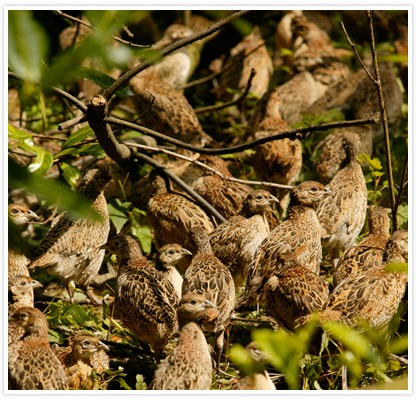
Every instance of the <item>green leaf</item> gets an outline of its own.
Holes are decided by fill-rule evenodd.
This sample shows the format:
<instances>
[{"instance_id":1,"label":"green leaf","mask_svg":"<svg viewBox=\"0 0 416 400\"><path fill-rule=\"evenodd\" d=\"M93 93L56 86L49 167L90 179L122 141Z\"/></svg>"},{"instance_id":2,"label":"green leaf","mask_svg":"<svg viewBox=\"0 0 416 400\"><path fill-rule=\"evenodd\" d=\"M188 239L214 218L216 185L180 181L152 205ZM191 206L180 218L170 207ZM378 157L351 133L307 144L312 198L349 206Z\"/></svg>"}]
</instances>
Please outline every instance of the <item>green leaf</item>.
<instances>
[{"instance_id":1,"label":"green leaf","mask_svg":"<svg viewBox=\"0 0 416 400\"><path fill-rule=\"evenodd\" d=\"M60 167L62 170L62 174L65 179L71 187L75 187L75 185L81 174L78 168L75 167L69 164L62 162L64 163L61 163Z\"/></svg>"},{"instance_id":2,"label":"green leaf","mask_svg":"<svg viewBox=\"0 0 416 400\"><path fill-rule=\"evenodd\" d=\"M32 147L37 153L37 155L34 162L28 166L28 171L32 173L35 172L40 175L47 171L51 166L53 163L53 155L49 152L38 146L34 146Z\"/></svg>"},{"instance_id":3,"label":"green leaf","mask_svg":"<svg viewBox=\"0 0 416 400\"><path fill-rule=\"evenodd\" d=\"M64 340L63 339L63 335L58 332L57 332L50 329L48 331L48 341L54 343L63 344Z\"/></svg>"},{"instance_id":4,"label":"green leaf","mask_svg":"<svg viewBox=\"0 0 416 400\"><path fill-rule=\"evenodd\" d=\"M100 159L106 156L105 152L100 145L101 144L92 144L88 145L85 145L79 148L80 155L81 154L87 154L97 158Z\"/></svg>"},{"instance_id":5,"label":"green leaf","mask_svg":"<svg viewBox=\"0 0 416 400\"><path fill-rule=\"evenodd\" d=\"M135 389L138 390L146 390L147 388L147 386L145 382L144 381L143 375L137 374L136 376L136 380Z\"/></svg>"},{"instance_id":6,"label":"green leaf","mask_svg":"<svg viewBox=\"0 0 416 400\"><path fill-rule=\"evenodd\" d=\"M243 374L244 375L250 375L255 372L254 363L247 350L239 343L235 343L231 348L230 353L230 358L238 367Z\"/></svg>"},{"instance_id":7,"label":"green leaf","mask_svg":"<svg viewBox=\"0 0 416 400\"><path fill-rule=\"evenodd\" d=\"M109 214L110 219L114 225L116 229L116 233L118 234L122 228L129 219L126 213L131 204L128 202L122 203L119 199L115 198L116 199L111 199L107 206Z\"/></svg>"},{"instance_id":8,"label":"green leaf","mask_svg":"<svg viewBox=\"0 0 416 400\"><path fill-rule=\"evenodd\" d=\"M27 144L32 146L34 144L32 139L32 135L24 131L18 129L9 124L8 125L8 137L9 137L20 142L23 142L27 141Z\"/></svg>"},{"instance_id":9,"label":"green leaf","mask_svg":"<svg viewBox=\"0 0 416 400\"><path fill-rule=\"evenodd\" d=\"M65 311L62 315L62 316L71 317L77 324L81 325L87 321L91 321L91 318L84 310L80 305L76 304L71 304Z\"/></svg>"},{"instance_id":10,"label":"green leaf","mask_svg":"<svg viewBox=\"0 0 416 400\"><path fill-rule=\"evenodd\" d=\"M80 153L79 149L75 148L67 148L63 150L54 155L54 159L56 159L60 158L64 156L68 156L79 157Z\"/></svg>"},{"instance_id":11,"label":"green leaf","mask_svg":"<svg viewBox=\"0 0 416 400\"><path fill-rule=\"evenodd\" d=\"M408 62L408 55L406 54L390 54L386 55L383 55L377 56L378 60L378 62L382 62L384 61L396 63L403 63Z\"/></svg>"},{"instance_id":12,"label":"green leaf","mask_svg":"<svg viewBox=\"0 0 416 400\"><path fill-rule=\"evenodd\" d=\"M405 334L400 337L395 337L391 343L390 346L390 350L392 354L399 354L407 350L408 348L408 336L409 335Z\"/></svg>"},{"instance_id":13,"label":"green leaf","mask_svg":"<svg viewBox=\"0 0 416 400\"><path fill-rule=\"evenodd\" d=\"M42 61L46 58L49 46L49 40L42 26L34 19L32 11L24 10L8 10L8 62L16 73L26 81L34 82L40 80L41 74Z\"/></svg>"},{"instance_id":14,"label":"green leaf","mask_svg":"<svg viewBox=\"0 0 416 400\"><path fill-rule=\"evenodd\" d=\"M78 78L84 78L90 80L102 88L106 89L112 85L115 81L115 79L108 75L104 73L94 69L82 66L77 66L73 71L74 76ZM123 99L127 99L130 96L134 95L128 87L124 87L119 89L114 94Z\"/></svg>"},{"instance_id":15,"label":"green leaf","mask_svg":"<svg viewBox=\"0 0 416 400\"><path fill-rule=\"evenodd\" d=\"M121 387L127 390L132 390L132 388L125 382L123 378L119 377L115 379L119 382L119 383Z\"/></svg>"},{"instance_id":16,"label":"green leaf","mask_svg":"<svg viewBox=\"0 0 416 400\"><path fill-rule=\"evenodd\" d=\"M69 136L68 140L63 145L62 149L66 149L72 146L77 143L84 141L88 136L89 135L95 135L93 130L88 126L85 127L80 129L75 132Z\"/></svg>"},{"instance_id":17,"label":"green leaf","mask_svg":"<svg viewBox=\"0 0 416 400\"><path fill-rule=\"evenodd\" d=\"M280 51L280 56L284 57L285 56L289 56L293 55L293 51L289 49L285 48L281 48Z\"/></svg>"},{"instance_id":18,"label":"green leaf","mask_svg":"<svg viewBox=\"0 0 416 400\"><path fill-rule=\"evenodd\" d=\"M408 264L406 263L398 263L392 262L394 263L389 263L389 264L385 266L384 270L387 272L400 273L408 272Z\"/></svg>"},{"instance_id":19,"label":"green leaf","mask_svg":"<svg viewBox=\"0 0 416 400\"><path fill-rule=\"evenodd\" d=\"M408 219L408 204L404 203L405 204L400 204L398 208L398 212L397 216L398 218L398 228L401 229L407 229Z\"/></svg>"},{"instance_id":20,"label":"green leaf","mask_svg":"<svg viewBox=\"0 0 416 400\"><path fill-rule=\"evenodd\" d=\"M245 153L250 156L251 155L255 154L256 152L257 151L250 149L246 149L248 150L244 150Z\"/></svg>"},{"instance_id":21,"label":"green leaf","mask_svg":"<svg viewBox=\"0 0 416 400\"><path fill-rule=\"evenodd\" d=\"M145 253L150 253L151 251L151 244L152 238L151 233L148 227L147 226L143 226L137 227L133 226L131 230L132 230L132 234L139 240L142 250Z\"/></svg>"},{"instance_id":22,"label":"green leaf","mask_svg":"<svg viewBox=\"0 0 416 400\"><path fill-rule=\"evenodd\" d=\"M359 162L363 163L363 162L367 163L371 170L381 170L382 168L382 166L380 160L377 158L371 159L371 157L366 154L359 154Z\"/></svg>"}]
</instances>

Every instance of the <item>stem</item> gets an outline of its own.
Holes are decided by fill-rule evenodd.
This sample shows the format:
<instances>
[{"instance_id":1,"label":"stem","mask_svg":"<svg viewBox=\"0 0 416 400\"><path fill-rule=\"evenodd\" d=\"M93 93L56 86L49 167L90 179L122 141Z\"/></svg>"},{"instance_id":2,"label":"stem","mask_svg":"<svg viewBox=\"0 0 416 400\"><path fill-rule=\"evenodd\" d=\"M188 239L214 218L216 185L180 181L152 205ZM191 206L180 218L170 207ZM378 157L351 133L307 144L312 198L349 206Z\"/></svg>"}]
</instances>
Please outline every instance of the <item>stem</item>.
<instances>
[{"instance_id":1,"label":"stem","mask_svg":"<svg viewBox=\"0 0 416 400\"><path fill-rule=\"evenodd\" d=\"M408 165L408 155L406 155L406 159L404 168L400 187L393 212L392 214L393 216L393 221L395 217L397 220L398 208L403 191L406 184L405 178L406 176Z\"/></svg>"}]
</instances>

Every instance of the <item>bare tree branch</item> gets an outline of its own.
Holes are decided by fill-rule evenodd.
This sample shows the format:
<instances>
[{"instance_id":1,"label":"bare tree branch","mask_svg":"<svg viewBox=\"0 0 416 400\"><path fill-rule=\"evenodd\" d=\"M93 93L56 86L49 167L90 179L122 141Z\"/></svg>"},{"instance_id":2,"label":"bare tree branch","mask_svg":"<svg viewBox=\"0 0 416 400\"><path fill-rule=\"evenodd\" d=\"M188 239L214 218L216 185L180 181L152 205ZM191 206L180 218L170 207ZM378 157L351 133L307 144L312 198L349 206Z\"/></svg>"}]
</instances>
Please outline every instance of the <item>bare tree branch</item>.
<instances>
[{"instance_id":1,"label":"bare tree branch","mask_svg":"<svg viewBox=\"0 0 416 400\"><path fill-rule=\"evenodd\" d=\"M121 142L128 146L139 148L156 152L159 152L170 155L174 157L188 161L212 172L219 176L225 180L248 185L273 187L280 188L293 189L293 186L286 185L268 182L256 181L249 181L228 176L224 175L219 171L205 164L191 158L185 156L166 149L133 143L125 141Z\"/></svg>"},{"instance_id":2,"label":"bare tree branch","mask_svg":"<svg viewBox=\"0 0 416 400\"><path fill-rule=\"evenodd\" d=\"M175 145L178 147L204 154L217 155L230 154L249 149L251 149L258 145L285 138L293 140L297 139L302 140L310 133L318 130L323 131L335 128L349 127L354 126L372 123L377 123L379 120L379 116L377 115L371 118L349 121L334 122L320 125L314 125L306 127L302 127L294 129L258 139L248 143L228 148L205 148L194 146L179 140L144 127L134 123L129 122L113 117L107 117L105 120L106 122L148 134L150 136L167 142Z\"/></svg>"},{"instance_id":3,"label":"bare tree branch","mask_svg":"<svg viewBox=\"0 0 416 400\"><path fill-rule=\"evenodd\" d=\"M394 190L394 184L392 170L390 147L388 125L384 99L377 59L375 47L375 42L373 26L373 17L374 11L367 10L367 17L369 28L371 40L371 45L373 61L376 79L375 83L377 90L380 105L386 150L386 161L390 194L391 201L391 205L392 211L396 209ZM392 216L393 224L393 231L396 231L398 228L397 213L395 215L394 212Z\"/></svg>"}]
</instances>

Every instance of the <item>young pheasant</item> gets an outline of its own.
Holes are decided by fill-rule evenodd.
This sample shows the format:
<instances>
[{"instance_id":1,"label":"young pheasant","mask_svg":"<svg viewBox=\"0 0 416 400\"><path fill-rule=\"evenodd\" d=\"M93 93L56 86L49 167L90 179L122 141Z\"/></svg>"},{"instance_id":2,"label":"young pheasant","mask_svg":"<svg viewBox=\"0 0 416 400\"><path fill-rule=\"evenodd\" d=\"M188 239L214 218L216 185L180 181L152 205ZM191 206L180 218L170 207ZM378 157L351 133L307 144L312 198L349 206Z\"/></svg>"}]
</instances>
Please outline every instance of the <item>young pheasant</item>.
<instances>
[{"instance_id":1,"label":"young pheasant","mask_svg":"<svg viewBox=\"0 0 416 400\"><path fill-rule=\"evenodd\" d=\"M175 269L175 264L185 256L185 255L192 256L192 253L178 244L167 244L159 249L156 256L155 267L167 280L171 282L179 299L181 296L183 279L176 268Z\"/></svg>"},{"instance_id":2,"label":"young pheasant","mask_svg":"<svg viewBox=\"0 0 416 400\"><path fill-rule=\"evenodd\" d=\"M233 217L219 225L210 235L210 242L213 253L230 271L232 275L236 290L245 281L256 250L260 244L270 233L269 225L265 215L265 209L273 202L279 201L268 192L260 189L251 192L244 201L241 215Z\"/></svg>"},{"instance_id":3,"label":"young pheasant","mask_svg":"<svg viewBox=\"0 0 416 400\"><path fill-rule=\"evenodd\" d=\"M119 266L119 274L117 279L115 309L120 318L129 329L138 336L139 340L150 345L155 353L155 359L159 363L164 347L178 329L175 309L179 303L179 299L172 284L158 271L149 264L147 260L142 254L138 243L133 238L121 235L115 235L101 248L117 255Z\"/></svg>"},{"instance_id":4,"label":"young pheasant","mask_svg":"<svg viewBox=\"0 0 416 400\"><path fill-rule=\"evenodd\" d=\"M219 310L219 314L215 321L215 325L213 329L215 333L215 345L217 368L220 368L220 360L223 348L223 340L225 327L229 323L235 302L235 288L231 273L227 267L213 254L210 244L208 235L201 226L190 229L188 236L188 240L192 247L197 249L194 254L192 262L185 274L182 289L182 296L191 293L203 294L208 300L212 301Z\"/></svg>"},{"instance_id":5,"label":"young pheasant","mask_svg":"<svg viewBox=\"0 0 416 400\"><path fill-rule=\"evenodd\" d=\"M208 234L215 230L211 220L201 208L187 197L171 190L167 188L167 181L156 173L152 171L150 178L155 191L154 196L150 199L147 210L150 221L154 229L156 247L159 248L167 244L176 243L190 250L194 255L196 247L186 247L186 236L188 231L195 226L201 226ZM185 272L190 263L189 257L181 259L178 263L183 272Z\"/></svg>"},{"instance_id":6,"label":"young pheasant","mask_svg":"<svg viewBox=\"0 0 416 400\"><path fill-rule=\"evenodd\" d=\"M8 315L11 316L18 308L23 307L34 307L33 289L37 287L42 287L43 285L39 282L33 279L28 276L22 275L17 275L8 278Z\"/></svg>"},{"instance_id":7,"label":"young pheasant","mask_svg":"<svg viewBox=\"0 0 416 400\"><path fill-rule=\"evenodd\" d=\"M392 210L377 206L369 208L369 235L356 246L354 246L344 252L338 263L337 268L334 273L333 278L333 283L335 288L344 279L354 274L364 272L371 268L376 267L382 264L384 250L389 237L389 232L390 222L388 214Z\"/></svg>"},{"instance_id":8,"label":"young pheasant","mask_svg":"<svg viewBox=\"0 0 416 400\"><path fill-rule=\"evenodd\" d=\"M73 300L74 292L70 285L72 283L82 288L94 305L102 304L94 296L88 285L100 269L105 252L99 248L107 241L110 228L110 224L106 200L103 192L109 181L109 176L104 172L97 169L92 169L80 180L77 186L77 193L91 204L91 210L96 212L101 219L95 221L90 218L75 220L68 217L65 212L56 217L45 237L37 249L34 257L28 269L37 267L48 268L48 273L59 277L67 287L72 302Z\"/></svg>"},{"instance_id":9,"label":"young pheasant","mask_svg":"<svg viewBox=\"0 0 416 400\"><path fill-rule=\"evenodd\" d=\"M299 178L302 165L302 147L299 140L291 140L286 138L273 141L254 147L256 152L251 158L254 170L259 179L265 181L279 183L285 185L293 185ZM268 136L274 135L291 129L281 116L279 109L282 100L278 96L277 90L273 90L266 93L260 102L255 114L253 124L253 128L255 139L259 139ZM288 189L277 189L275 194L280 200L279 208L281 215L286 209L288 204L290 192Z\"/></svg>"},{"instance_id":10,"label":"young pheasant","mask_svg":"<svg viewBox=\"0 0 416 400\"><path fill-rule=\"evenodd\" d=\"M280 325L291 331L296 327L296 320L300 317L310 314L317 310L321 311L324 304L329 296L329 292L328 283L314 273L297 262L296 258L289 254L278 255L276 262L279 267L268 280L264 288L266 303L268 310L275 321Z\"/></svg>"},{"instance_id":11,"label":"young pheasant","mask_svg":"<svg viewBox=\"0 0 416 400\"><path fill-rule=\"evenodd\" d=\"M65 348L58 348L55 353L62 364L64 365L66 374L68 377L68 385L70 389L85 390L95 390L99 388L100 382L91 380L91 376L93 369L98 373L102 373L104 370L109 369L109 358L106 352L110 350L105 344L101 342L97 336L83 333L79 333L71 337L69 341L70 346Z\"/></svg>"},{"instance_id":12,"label":"young pheasant","mask_svg":"<svg viewBox=\"0 0 416 400\"><path fill-rule=\"evenodd\" d=\"M212 364L209 346L201 329L201 324L204 320L206 314L214 314L218 315L218 311L213 303L203 295L193 293L184 295L181 300L177 311L177 315L180 329L178 344L171 354L158 366L155 372L154 377L149 387L150 390L210 390L212 375Z\"/></svg>"},{"instance_id":13,"label":"young pheasant","mask_svg":"<svg viewBox=\"0 0 416 400\"><path fill-rule=\"evenodd\" d=\"M296 186L292 191L291 200L288 210L288 219L274 229L258 248L247 279L247 287L246 294L240 297L236 308L239 309L251 303L261 295L262 288L275 268L277 255L292 254L302 266L319 275L322 254L321 239L323 233L322 228L315 213L314 205L325 197L333 195L331 191L318 182L306 181Z\"/></svg>"},{"instance_id":14,"label":"young pheasant","mask_svg":"<svg viewBox=\"0 0 416 400\"><path fill-rule=\"evenodd\" d=\"M8 249L8 277L19 275L29 276L28 266L30 261L22 252L19 245L20 237L12 238L8 238L11 242ZM8 204L8 215L12 223L16 225L17 231L16 233L20 233L21 228L30 221L38 219L38 216L25 205L15 204Z\"/></svg>"},{"instance_id":15,"label":"young pheasant","mask_svg":"<svg viewBox=\"0 0 416 400\"><path fill-rule=\"evenodd\" d=\"M227 219L240 215L242 210L244 201L249 194L254 190L247 185L226 180L209 170L192 163L188 167L182 175L182 179L202 197L207 201ZM225 176L232 177L224 160L217 156L207 155L202 155L196 160L208 166L215 169L220 172ZM265 212L270 228L273 229L279 224L276 214L270 207L266 207Z\"/></svg>"},{"instance_id":16,"label":"young pheasant","mask_svg":"<svg viewBox=\"0 0 416 400\"><path fill-rule=\"evenodd\" d=\"M65 390L69 388L66 382L66 376L63 367L51 349L48 339L48 323L43 313L35 308L29 307L21 307L11 316L11 321L21 329L22 334L20 338L8 346L8 369L9 377L8 388L14 390Z\"/></svg>"},{"instance_id":17,"label":"young pheasant","mask_svg":"<svg viewBox=\"0 0 416 400\"><path fill-rule=\"evenodd\" d=\"M246 348L254 362L255 372L251 374L247 374L243 371L241 371L242 376L231 388L231 390L276 390L276 388L270 377L268 373L264 368L265 360L264 354L259 350L255 342L251 342Z\"/></svg>"},{"instance_id":18,"label":"young pheasant","mask_svg":"<svg viewBox=\"0 0 416 400\"><path fill-rule=\"evenodd\" d=\"M346 154L345 166L337 172L332 180L326 187L333 192L334 196L325 198L318 202L316 210L316 214L322 226L326 231L322 239L322 246L328 249L332 258L334 270L339 256L339 251L343 251L353 246L364 225L367 206L367 190L365 180L361 166L358 161L358 157L360 142L358 135L353 132L345 132L343 138L343 144Z\"/></svg>"},{"instance_id":19,"label":"young pheasant","mask_svg":"<svg viewBox=\"0 0 416 400\"><path fill-rule=\"evenodd\" d=\"M358 319L363 319L374 328L382 329L389 323L396 312L400 302L405 293L408 277L407 273L386 272L384 268L391 263L406 263L408 251L408 231L396 231L390 236L384 252L382 265L372 268L365 272L355 274L343 280L334 290L323 307L323 311L320 317L322 321L331 320L344 322L349 325L355 325Z\"/></svg>"}]
</instances>

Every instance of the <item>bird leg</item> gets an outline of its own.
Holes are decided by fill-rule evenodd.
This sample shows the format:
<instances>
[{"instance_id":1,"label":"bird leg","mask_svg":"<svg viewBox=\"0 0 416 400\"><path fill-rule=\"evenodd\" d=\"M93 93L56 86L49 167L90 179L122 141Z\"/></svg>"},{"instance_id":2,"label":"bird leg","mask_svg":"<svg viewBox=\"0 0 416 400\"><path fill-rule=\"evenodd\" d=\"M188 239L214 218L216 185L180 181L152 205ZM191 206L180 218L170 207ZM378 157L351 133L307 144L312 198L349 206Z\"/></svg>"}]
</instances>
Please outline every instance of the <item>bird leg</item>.
<instances>
[{"instance_id":1,"label":"bird leg","mask_svg":"<svg viewBox=\"0 0 416 400\"><path fill-rule=\"evenodd\" d=\"M216 364L217 362L216 368L219 372L220 370L220 362L224 344L224 334L225 330L224 329L217 331L215 334L215 346L214 351L215 349Z\"/></svg>"},{"instance_id":2,"label":"bird leg","mask_svg":"<svg viewBox=\"0 0 416 400\"><path fill-rule=\"evenodd\" d=\"M82 290L87 296L91 302L93 306L99 306L103 303L95 297L91 288L87 285L81 288Z\"/></svg>"},{"instance_id":3,"label":"bird leg","mask_svg":"<svg viewBox=\"0 0 416 400\"><path fill-rule=\"evenodd\" d=\"M72 304L74 303L75 289L72 282L68 282L66 286L68 294L70 299L70 303Z\"/></svg>"}]
</instances>

